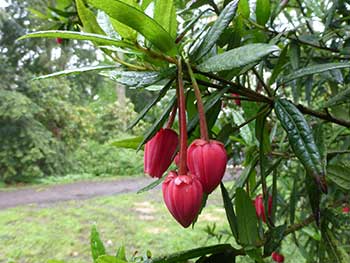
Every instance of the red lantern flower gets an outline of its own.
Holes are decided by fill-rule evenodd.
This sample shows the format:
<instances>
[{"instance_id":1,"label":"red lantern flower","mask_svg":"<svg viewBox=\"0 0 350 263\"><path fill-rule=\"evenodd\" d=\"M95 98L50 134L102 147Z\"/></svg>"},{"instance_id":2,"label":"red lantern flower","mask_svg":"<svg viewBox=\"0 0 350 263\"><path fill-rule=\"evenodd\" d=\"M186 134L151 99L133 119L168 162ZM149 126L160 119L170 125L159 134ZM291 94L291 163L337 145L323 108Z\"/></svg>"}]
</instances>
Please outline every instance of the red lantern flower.
<instances>
[{"instance_id":1,"label":"red lantern flower","mask_svg":"<svg viewBox=\"0 0 350 263\"><path fill-rule=\"evenodd\" d=\"M56 38L56 43L58 44L62 44L63 43L63 39L61 38Z\"/></svg>"},{"instance_id":2,"label":"red lantern flower","mask_svg":"<svg viewBox=\"0 0 350 263\"><path fill-rule=\"evenodd\" d=\"M256 211L256 213L257 217L262 219L264 223L265 221L266 223L266 219L265 210L263 197L262 195L258 195L255 200L254 203ZM269 196L268 201L268 215L271 216L272 210L272 198L273 197Z\"/></svg>"},{"instance_id":3,"label":"red lantern flower","mask_svg":"<svg viewBox=\"0 0 350 263\"><path fill-rule=\"evenodd\" d=\"M208 141L201 139L197 139L189 146L187 156L187 161L188 167L190 172L196 176L202 184L204 193L210 194L220 183L224 175L226 169L227 159L227 155L224 146L221 142L213 140Z\"/></svg>"},{"instance_id":4,"label":"red lantern flower","mask_svg":"<svg viewBox=\"0 0 350 263\"><path fill-rule=\"evenodd\" d=\"M192 175L188 173L187 175L177 175L177 172L171 171L165 180L162 185L163 198L166 205L168 209L172 215L182 226L186 228L191 225L191 224L198 214L201 207L202 198L203 194L202 187L201 183Z\"/></svg>"},{"instance_id":5,"label":"red lantern flower","mask_svg":"<svg viewBox=\"0 0 350 263\"><path fill-rule=\"evenodd\" d=\"M241 100L239 98L240 95L235 93L232 93L233 98L234 97L237 97L237 99L234 99L234 101L237 106L241 106Z\"/></svg>"},{"instance_id":6,"label":"red lantern flower","mask_svg":"<svg viewBox=\"0 0 350 263\"><path fill-rule=\"evenodd\" d=\"M157 133L151 140L146 143L144 153L144 172L152 177L160 178L170 165L173 157L176 151L178 144L178 136L176 132L171 129L166 128L166 129L161 128Z\"/></svg>"},{"instance_id":7,"label":"red lantern flower","mask_svg":"<svg viewBox=\"0 0 350 263\"><path fill-rule=\"evenodd\" d=\"M346 206L342 208L342 212L347 214L348 212L349 214L350 210L349 206Z\"/></svg>"},{"instance_id":8,"label":"red lantern flower","mask_svg":"<svg viewBox=\"0 0 350 263\"><path fill-rule=\"evenodd\" d=\"M280 263L284 262L284 256L280 254L277 252L273 252L271 256L274 261Z\"/></svg>"}]
</instances>

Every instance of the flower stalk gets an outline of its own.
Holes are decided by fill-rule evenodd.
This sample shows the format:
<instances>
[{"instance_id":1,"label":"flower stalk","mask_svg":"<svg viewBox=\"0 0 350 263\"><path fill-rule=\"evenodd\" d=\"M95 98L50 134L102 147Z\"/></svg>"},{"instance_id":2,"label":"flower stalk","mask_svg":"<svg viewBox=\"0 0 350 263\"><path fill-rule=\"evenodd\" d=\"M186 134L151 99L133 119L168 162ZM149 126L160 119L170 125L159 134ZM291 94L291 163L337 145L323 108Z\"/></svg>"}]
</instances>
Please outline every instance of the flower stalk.
<instances>
[{"instance_id":1,"label":"flower stalk","mask_svg":"<svg viewBox=\"0 0 350 263\"><path fill-rule=\"evenodd\" d=\"M179 58L177 64L178 69L177 74L178 74L177 78L178 86L178 97L179 113L179 117L180 139L180 152L179 150L180 161L178 173L180 175L186 175L187 173L187 132L186 117L186 113L185 108L186 108L183 82L182 69L182 65L181 58Z\"/></svg>"},{"instance_id":2,"label":"flower stalk","mask_svg":"<svg viewBox=\"0 0 350 263\"><path fill-rule=\"evenodd\" d=\"M197 102L197 106L199 117L200 128L201 138L202 139L206 141L209 141L209 137L206 119L204 107L201 97L201 94L195 77L190 64L188 60L186 60L186 63L188 71L192 84Z\"/></svg>"}]
</instances>

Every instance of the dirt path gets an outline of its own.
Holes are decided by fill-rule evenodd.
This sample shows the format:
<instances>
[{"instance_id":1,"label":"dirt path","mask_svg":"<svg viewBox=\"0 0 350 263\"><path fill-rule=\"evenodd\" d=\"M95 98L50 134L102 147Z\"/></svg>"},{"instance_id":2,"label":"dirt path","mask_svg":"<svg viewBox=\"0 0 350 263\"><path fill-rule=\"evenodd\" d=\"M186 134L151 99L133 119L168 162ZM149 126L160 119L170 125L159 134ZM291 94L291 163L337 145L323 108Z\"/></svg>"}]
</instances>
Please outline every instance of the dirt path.
<instances>
[{"instance_id":1,"label":"dirt path","mask_svg":"<svg viewBox=\"0 0 350 263\"><path fill-rule=\"evenodd\" d=\"M113 195L130 192L135 192L153 181L151 178L141 177L136 178L131 178L100 182L96 181L92 182L81 182L51 186L41 186L30 188L7 191L0 191L0 210L21 205L32 204L47 204L61 201L86 199L98 196L104 196Z\"/></svg>"}]
</instances>

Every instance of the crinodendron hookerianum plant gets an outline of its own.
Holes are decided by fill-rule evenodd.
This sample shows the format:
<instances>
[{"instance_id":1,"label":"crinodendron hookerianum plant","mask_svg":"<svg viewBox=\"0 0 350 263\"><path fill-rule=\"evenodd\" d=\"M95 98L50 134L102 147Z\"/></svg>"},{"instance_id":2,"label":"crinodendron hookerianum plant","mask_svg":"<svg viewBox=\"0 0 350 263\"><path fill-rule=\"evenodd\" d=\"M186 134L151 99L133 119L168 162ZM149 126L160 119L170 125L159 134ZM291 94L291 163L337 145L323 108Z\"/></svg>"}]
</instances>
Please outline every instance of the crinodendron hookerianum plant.
<instances>
[{"instance_id":1,"label":"crinodendron hookerianum plant","mask_svg":"<svg viewBox=\"0 0 350 263\"><path fill-rule=\"evenodd\" d=\"M30 33L20 38L56 38L58 44L68 40L89 41L108 58L105 64L68 70L37 78L41 79L81 72L94 71L126 86L134 88L134 92L152 87L155 96L132 123L131 127L143 119L150 109L162 100L162 113L143 137L114 142L117 145L138 145L137 151L144 146L145 173L155 178L155 182L143 190L162 184L164 202L174 219L185 228L194 225L212 192L220 187L231 237L228 242L206 247L201 247L169 255L143 259L129 258L129 262L139 261L152 262L182 262L188 260L199 262L234 262L246 256L257 262L273 261L278 262L293 262L293 252L283 247L284 241L300 249L299 256L308 262L350 262L349 250L349 219L350 161L349 157L350 137L349 41L348 26L349 5L342 1L317 1L227 0L223 1L99 0L75 0L76 16L71 17L76 23L75 31L42 31ZM96 262L127 262L125 255L107 256L94 229L93 255ZM234 182L221 183L228 163L241 164L243 169ZM167 171L175 158L176 170Z\"/></svg>"}]
</instances>

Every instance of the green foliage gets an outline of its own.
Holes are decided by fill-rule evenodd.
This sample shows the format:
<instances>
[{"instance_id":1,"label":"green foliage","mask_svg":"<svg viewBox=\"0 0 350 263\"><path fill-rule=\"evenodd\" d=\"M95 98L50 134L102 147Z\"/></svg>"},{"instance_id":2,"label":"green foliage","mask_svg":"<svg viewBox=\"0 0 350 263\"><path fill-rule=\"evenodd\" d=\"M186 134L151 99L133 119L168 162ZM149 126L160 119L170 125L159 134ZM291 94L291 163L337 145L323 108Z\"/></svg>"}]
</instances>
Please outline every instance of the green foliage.
<instances>
[{"instance_id":1,"label":"green foliage","mask_svg":"<svg viewBox=\"0 0 350 263\"><path fill-rule=\"evenodd\" d=\"M97 176L103 177L110 176L119 176L138 175L143 173L142 153L135 154L134 150L128 149L118 149L108 143L102 144L92 140L81 143L79 147L72 153L70 158L74 164L71 170L71 173L91 174Z\"/></svg>"},{"instance_id":2,"label":"green foliage","mask_svg":"<svg viewBox=\"0 0 350 263\"><path fill-rule=\"evenodd\" d=\"M210 136L225 143L229 159L242 162L245 167L241 177L230 191L221 186L228 221L237 249L221 244L209 248L205 247L177 253L153 260L173 262L200 257L199 262L209 262L215 258L235 260L239 256L245 255L260 263L274 250L285 249L282 243L290 237L307 262L347 262L350 252L347 246L348 236L341 233L348 229L336 206L349 205L347 181L340 167L348 167L350 143L350 109L348 101L349 69L349 56L348 24L349 6L343 1L272 1L268 0L248 1L211 1L203 0L192 2L185 7L184 1L173 2L144 1L89 0L79 7L89 14L82 19L83 27L95 28L89 38L82 33L56 31L28 34L22 38L43 36L54 37L65 37L90 40L117 66L119 70L102 72L115 81L131 88L161 90L139 115L131 126L148 117L149 108L158 108L159 117L153 119L149 128L144 134L138 150L165 124L176 101L176 87L184 84L187 99L186 103L188 118L187 134L191 141L199 136L199 119L191 86L189 81L195 79L202 94L206 119ZM98 116L96 140L106 143L110 137L119 137L120 129L127 121L117 118L118 112L129 114L118 106L109 107L110 103L100 111L93 110ZM251 199L263 192L266 215L268 195L273 195L273 215L267 215L266 224L256 217ZM151 2L155 3L154 13L144 10ZM182 33L175 38L176 20ZM175 81L175 67L179 75ZM99 47L99 41L103 41L104 46ZM256 12L250 15L250 7ZM149 262L148 257L139 260ZM81 160L89 159L83 154ZM221 251L223 245L227 254Z\"/></svg>"}]
</instances>

